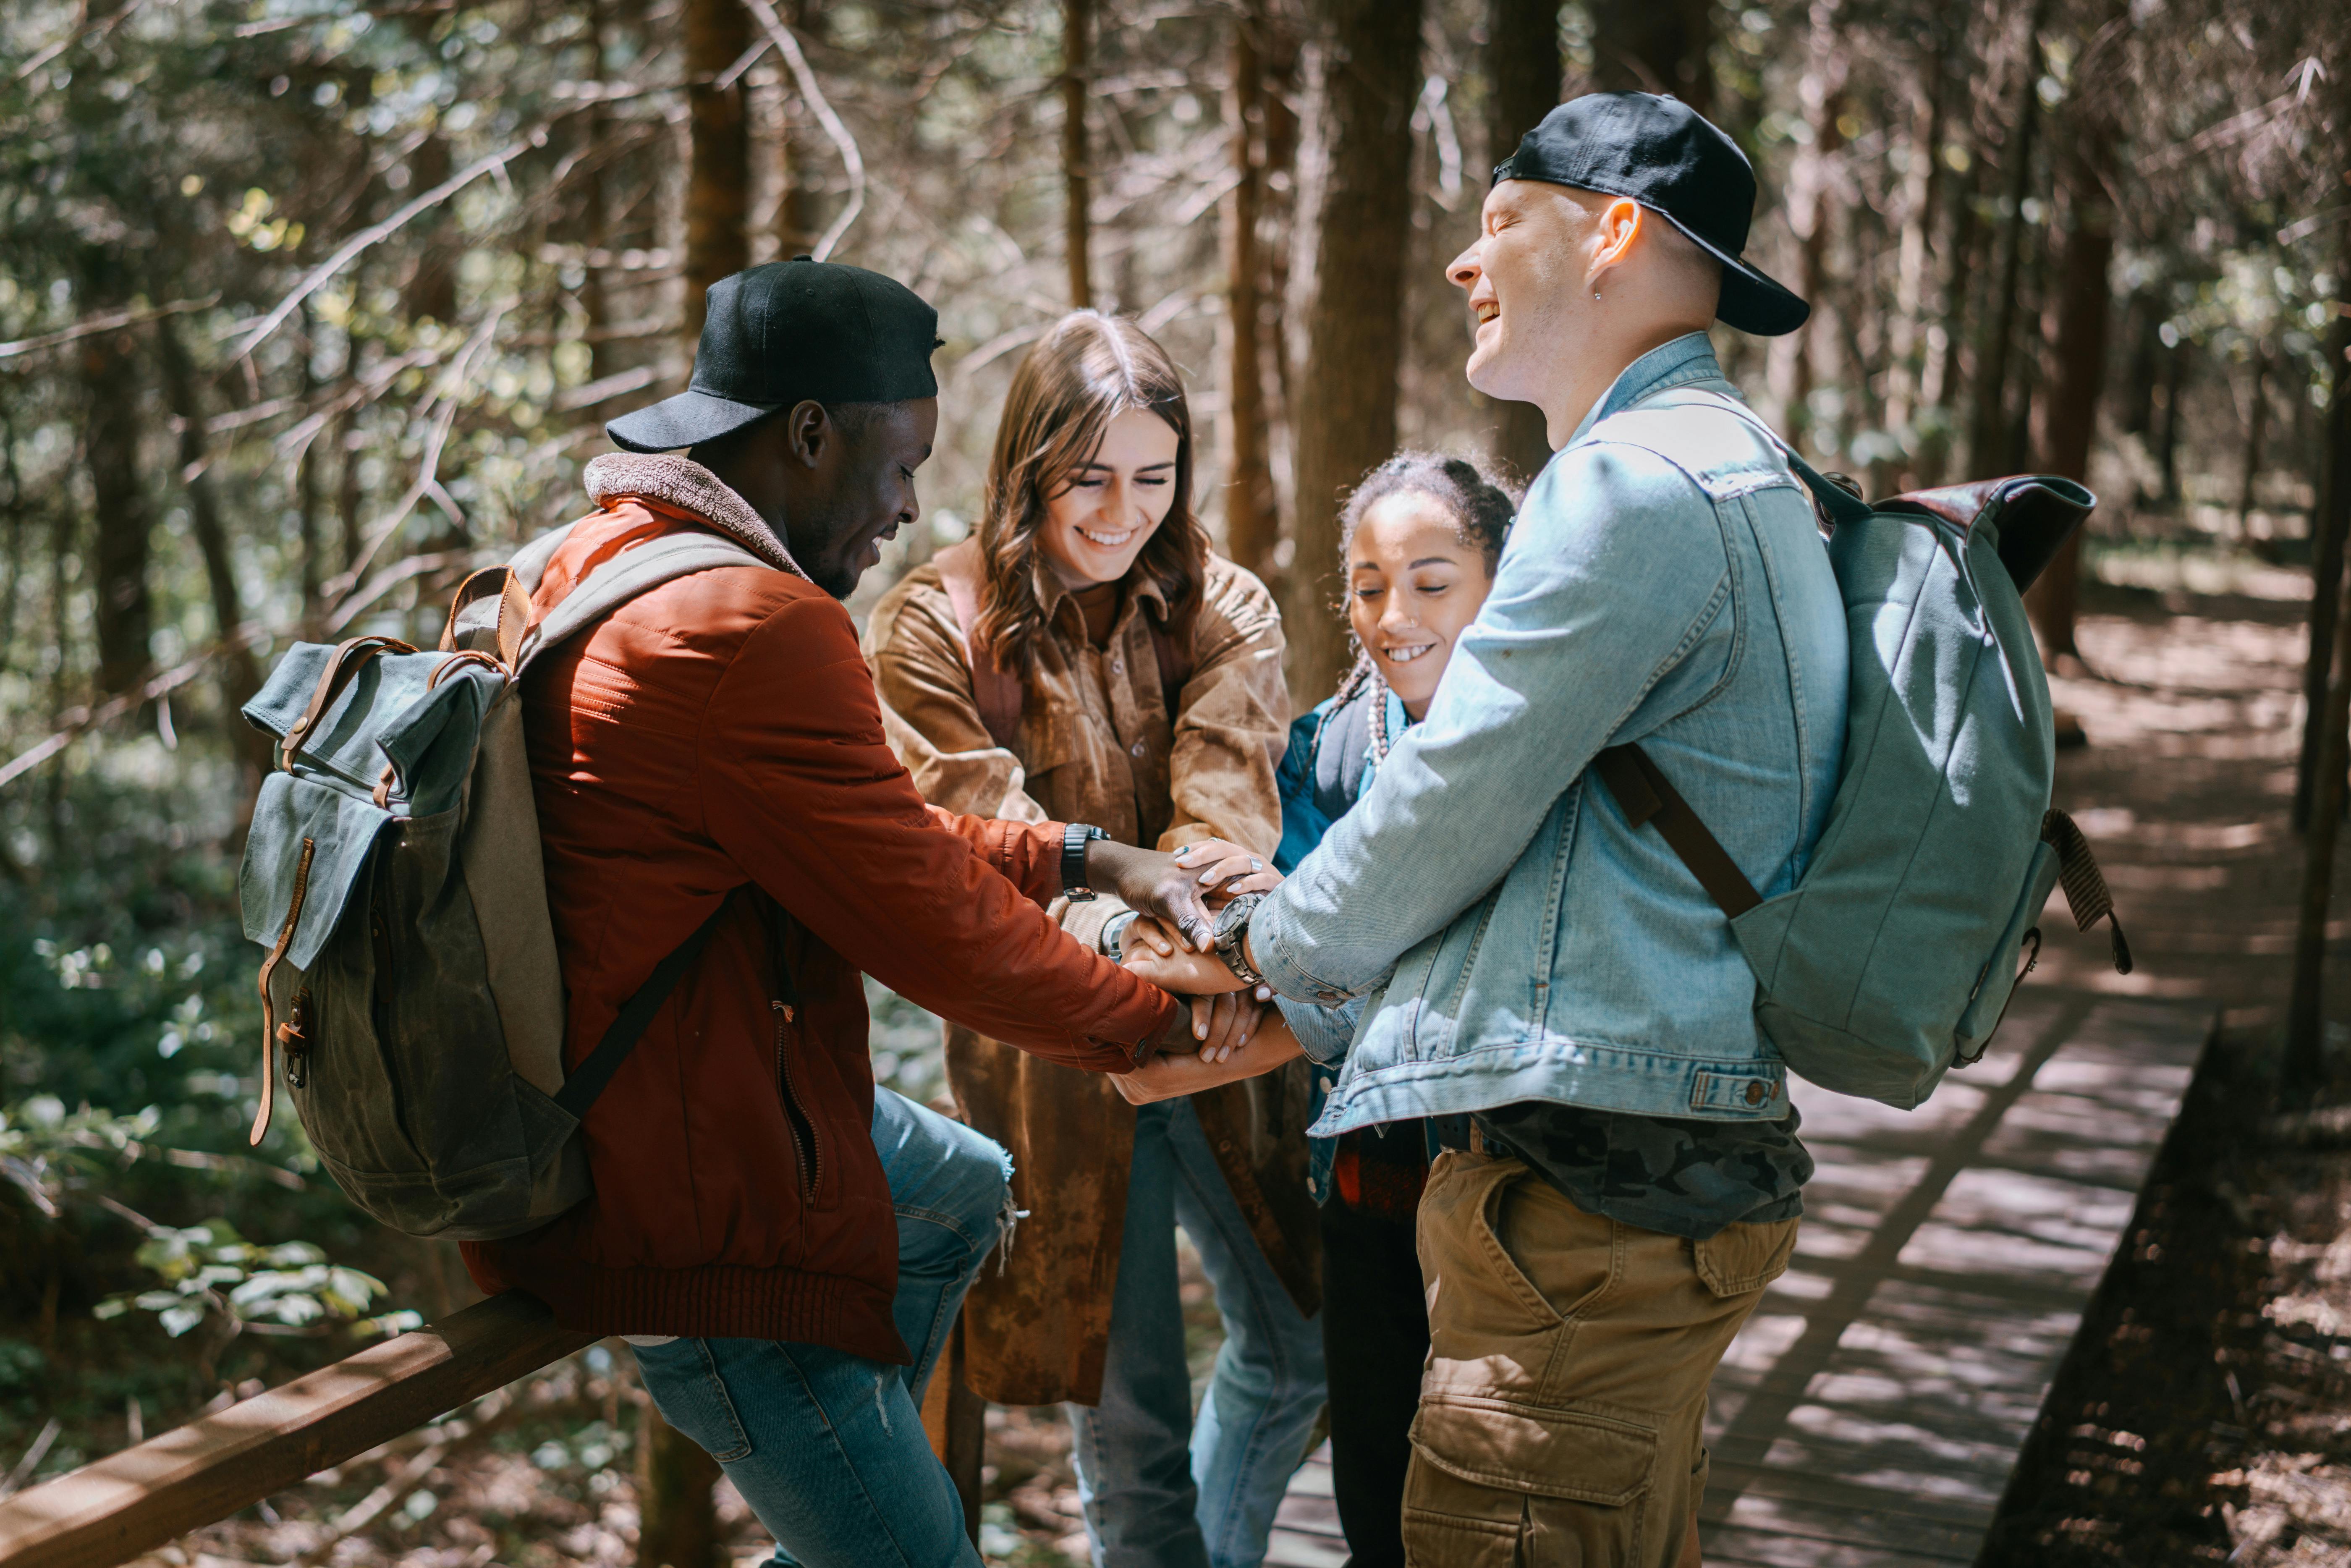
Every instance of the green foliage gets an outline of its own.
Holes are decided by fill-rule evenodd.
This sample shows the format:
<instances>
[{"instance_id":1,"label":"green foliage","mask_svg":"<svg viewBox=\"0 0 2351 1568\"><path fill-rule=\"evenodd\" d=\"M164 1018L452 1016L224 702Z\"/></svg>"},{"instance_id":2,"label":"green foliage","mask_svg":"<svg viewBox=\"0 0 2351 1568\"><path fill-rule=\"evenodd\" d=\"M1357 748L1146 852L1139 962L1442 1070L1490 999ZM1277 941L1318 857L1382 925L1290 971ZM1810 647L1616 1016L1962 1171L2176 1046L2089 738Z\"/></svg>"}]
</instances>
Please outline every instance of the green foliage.
<instances>
[{"instance_id":1,"label":"green foliage","mask_svg":"<svg viewBox=\"0 0 2351 1568\"><path fill-rule=\"evenodd\" d=\"M212 1318L225 1321L229 1332L323 1331L329 1322L352 1322L373 1333L399 1333L422 1323L414 1312L398 1312L365 1319L368 1307L386 1289L382 1281L357 1270L330 1263L322 1249L303 1240L267 1246L246 1241L226 1219L215 1219L193 1228L155 1229L135 1254L137 1263L159 1276L166 1288L118 1294L99 1304L93 1315L106 1321L136 1310L155 1313L165 1333L176 1339Z\"/></svg>"}]
</instances>

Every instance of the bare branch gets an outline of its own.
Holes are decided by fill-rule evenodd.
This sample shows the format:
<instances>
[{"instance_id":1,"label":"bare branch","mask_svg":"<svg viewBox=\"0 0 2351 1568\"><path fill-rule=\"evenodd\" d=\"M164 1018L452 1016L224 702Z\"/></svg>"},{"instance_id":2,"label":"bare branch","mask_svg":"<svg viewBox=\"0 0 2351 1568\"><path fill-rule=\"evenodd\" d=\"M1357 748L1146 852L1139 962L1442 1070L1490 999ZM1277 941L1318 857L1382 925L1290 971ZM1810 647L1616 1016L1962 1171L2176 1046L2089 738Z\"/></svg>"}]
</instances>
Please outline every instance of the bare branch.
<instances>
[{"instance_id":1,"label":"bare branch","mask_svg":"<svg viewBox=\"0 0 2351 1568\"><path fill-rule=\"evenodd\" d=\"M861 213L865 203L866 173L857 144L832 109L790 29L784 25L769 0L745 0L792 70L802 97L841 153L851 182L850 201L819 241L811 253L815 260L824 261Z\"/></svg>"},{"instance_id":2,"label":"bare branch","mask_svg":"<svg viewBox=\"0 0 2351 1568\"><path fill-rule=\"evenodd\" d=\"M0 361L19 357L84 339L140 325L164 317L208 308L218 302L220 295L216 292L201 298L185 299L143 309L129 309L92 318L63 329L39 337L0 343Z\"/></svg>"},{"instance_id":3,"label":"bare branch","mask_svg":"<svg viewBox=\"0 0 2351 1568\"><path fill-rule=\"evenodd\" d=\"M527 136L478 161L403 206L389 217L356 234L324 262L313 269L254 327L236 346L231 361L248 358L255 348L286 320L303 301L363 251L392 234L423 213L442 203L480 177L496 170L502 172L506 162L546 141L547 131L541 126Z\"/></svg>"}]
</instances>

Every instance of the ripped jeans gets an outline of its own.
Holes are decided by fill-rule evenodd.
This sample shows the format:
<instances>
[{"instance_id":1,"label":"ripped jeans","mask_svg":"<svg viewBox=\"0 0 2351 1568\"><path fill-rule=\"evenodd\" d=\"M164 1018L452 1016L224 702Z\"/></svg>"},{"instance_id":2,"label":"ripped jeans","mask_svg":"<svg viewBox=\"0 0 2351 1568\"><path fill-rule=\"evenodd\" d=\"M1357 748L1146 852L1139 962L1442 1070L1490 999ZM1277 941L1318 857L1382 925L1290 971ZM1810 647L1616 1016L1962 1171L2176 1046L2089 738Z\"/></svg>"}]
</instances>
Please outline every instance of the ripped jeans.
<instances>
[{"instance_id":1,"label":"ripped jeans","mask_svg":"<svg viewBox=\"0 0 2351 1568\"><path fill-rule=\"evenodd\" d=\"M887 1089L877 1088L872 1129L897 1211L899 1269L893 1317L915 1362L904 1369L818 1345L755 1340L684 1338L632 1346L646 1384L665 1419L713 1455L778 1543L775 1562L813 1568L979 1568L981 1560L968 1541L959 1498L926 1440L919 1411L922 1393L966 1291L996 1243L1007 1210L1008 1156L996 1143Z\"/></svg>"}]
</instances>

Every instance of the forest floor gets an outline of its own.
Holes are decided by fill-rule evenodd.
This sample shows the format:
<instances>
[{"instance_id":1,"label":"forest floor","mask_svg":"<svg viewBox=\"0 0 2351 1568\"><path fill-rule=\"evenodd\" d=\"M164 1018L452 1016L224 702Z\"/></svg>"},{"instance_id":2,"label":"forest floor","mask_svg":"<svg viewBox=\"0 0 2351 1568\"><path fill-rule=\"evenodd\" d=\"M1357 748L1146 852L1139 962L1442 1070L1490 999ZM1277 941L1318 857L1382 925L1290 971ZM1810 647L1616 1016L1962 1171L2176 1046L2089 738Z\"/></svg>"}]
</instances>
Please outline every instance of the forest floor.
<instances>
[{"instance_id":1,"label":"forest floor","mask_svg":"<svg viewBox=\"0 0 2351 1568\"><path fill-rule=\"evenodd\" d=\"M2089 744L2063 759L2059 797L2094 840L2137 952L2138 973L2121 980L2105 967L2105 937L2063 932L2039 980L2202 1000L2218 1020L2188 1101L2142 1195L2125 1246L2093 1303L2023 1454L1980 1562L1998 1564L2351 1563L2351 1143L2325 1114L2315 1126L2278 1115L2276 1059L2303 853L2287 824L2306 643L2307 577L2274 568L2152 561L2106 573L2141 585L2096 589L2080 636L2089 672L2053 682L2058 702L2082 718ZM2346 924L2335 923L2328 1104L2351 1100L2343 1050L2351 1007L2340 956Z\"/></svg>"}]
</instances>

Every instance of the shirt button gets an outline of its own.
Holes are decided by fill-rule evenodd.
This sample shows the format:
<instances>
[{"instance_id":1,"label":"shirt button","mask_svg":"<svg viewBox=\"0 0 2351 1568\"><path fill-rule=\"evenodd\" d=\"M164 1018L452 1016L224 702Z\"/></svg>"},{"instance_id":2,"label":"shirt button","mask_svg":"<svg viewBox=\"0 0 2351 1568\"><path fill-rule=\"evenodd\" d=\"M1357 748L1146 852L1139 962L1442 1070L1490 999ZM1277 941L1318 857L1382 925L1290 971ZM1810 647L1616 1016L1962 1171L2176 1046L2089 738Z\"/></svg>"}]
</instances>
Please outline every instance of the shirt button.
<instances>
[{"instance_id":1,"label":"shirt button","mask_svg":"<svg viewBox=\"0 0 2351 1568\"><path fill-rule=\"evenodd\" d=\"M1139 758L1144 756L1145 749L1144 742L1137 741L1130 748L1133 756Z\"/></svg>"},{"instance_id":2,"label":"shirt button","mask_svg":"<svg viewBox=\"0 0 2351 1568\"><path fill-rule=\"evenodd\" d=\"M1769 1092L1764 1084L1760 1082L1750 1081L1746 1087L1744 1097L1750 1105L1761 1103L1768 1096Z\"/></svg>"},{"instance_id":3,"label":"shirt button","mask_svg":"<svg viewBox=\"0 0 2351 1568\"><path fill-rule=\"evenodd\" d=\"M1111 664L1112 671L1115 674L1123 674L1123 660L1114 658Z\"/></svg>"},{"instance_id":4,"label":"shirt button","mask_svg":"<svg viewBox=\"0 0 2351 1568\"><path fill-rule=\"evenodd\" d=\"M1320 1080L1320 1088L1322 1092L1327 1093L1332 1091L1334 1087L1334 1082L1332 1078L1325 1076Z\"/></svg>"}]
</instances>

